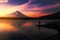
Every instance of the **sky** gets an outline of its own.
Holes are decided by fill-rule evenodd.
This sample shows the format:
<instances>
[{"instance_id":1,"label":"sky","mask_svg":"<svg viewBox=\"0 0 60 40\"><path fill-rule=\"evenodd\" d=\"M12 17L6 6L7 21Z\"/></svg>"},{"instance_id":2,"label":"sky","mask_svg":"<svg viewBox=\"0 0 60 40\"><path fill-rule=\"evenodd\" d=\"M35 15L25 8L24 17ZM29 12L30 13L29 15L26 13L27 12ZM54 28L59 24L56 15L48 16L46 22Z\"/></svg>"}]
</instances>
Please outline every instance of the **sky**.
<instances>
[{"instance_id":1,"label":"sky","mask_svg":"<svg viewBox=\"0 0 60 40\"><path fill-rule=\"evenodd\" d=\"M60 0L32 0L31 4L39 4L46 6L46 5L50 5L58 3L60 3ZM30 0L9 0L8 4L9 3L16 4L20 4L23 3L21 4L28 2ZM40 6L41 5L39 5L39 6Z\"/></svg>"},{"instance_id":2,"label":"sky","mask_svg":"<svg viewBox=\"0 0 60 40\"><path fill-rule=\"evenodd\" d=\"M0 4L3 5L1 7L2 10L0 10L0 13L2 13L3 10L4 10L4 13L0 15L0 16L2 15L3 17L4 15L10 14L16 11L20 11L21 13L24 14L24 15L32 18L38 18L43 16L47 16L47 15L53 14L53 13L60 11L60 0L8 0L7 2L3 2L3 3L0 2ZM5 8L7 7L8 9ZM4 6L4 5L6 5ZM3 8L4 7L4 8ZM8 11L9 10L9 11ZM11 11L12 10L12 11Z\"/></svg>"},{"instance_id":3,"label":"sky","mask_svg":"<svg viewBox=\"0 0 60 40\"><path fill-rule=\"evenodd\" d=\"M25 5L26 9L25 7L22 11L19 12L23 12L21 13L29 17L36 18L43 16L45 16L56 12L60 11L60 0L31 0L31 1L27 6L27 8ZM16 4L19 5L23 4L23 5L28 2L30 1L28 0L16 0L18 1L14 0L13 1L11 0L8 2L13 4L12 5ZM35 16L34 17L34 15L35 15Z\"/></svg>"}]
</instances>

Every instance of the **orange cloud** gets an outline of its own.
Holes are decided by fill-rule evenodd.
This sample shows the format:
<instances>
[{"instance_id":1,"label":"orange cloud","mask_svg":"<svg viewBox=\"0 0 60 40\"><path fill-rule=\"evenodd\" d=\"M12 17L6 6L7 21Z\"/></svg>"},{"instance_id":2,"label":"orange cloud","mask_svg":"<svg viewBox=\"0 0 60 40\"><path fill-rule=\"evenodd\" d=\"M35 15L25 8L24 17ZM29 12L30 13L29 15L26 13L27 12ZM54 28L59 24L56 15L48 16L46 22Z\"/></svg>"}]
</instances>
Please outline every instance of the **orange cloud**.
<instances>
[{"instance_id":1,"label":"orange cloud","mask_svg":"<svg viewBox=\"0 0 60 40\"><path fill-rule=\"evenodd\" d=\"M60 6L60 2L59 4L50 5L50 6L38 7L27 8L21 11L20 12L25 15L32 18L39 18L40 17L49 15L53 13L54 12L47 13L49 12L44 12L44 10L51 9L57 7L59 7Z\"/></svg>"},{"instance_id":2,"label":"orange cloud","mask_svg":"<svg viewBox=\"0 0 60 40\"><path fill-rule=\"evenodd\" d=\"M28 12L30 11L26 12L24 10L23 14L29 17L33 18L37 18L48 15L49 14L45 14L38 12Z\"/></svg>"}]
</instances>

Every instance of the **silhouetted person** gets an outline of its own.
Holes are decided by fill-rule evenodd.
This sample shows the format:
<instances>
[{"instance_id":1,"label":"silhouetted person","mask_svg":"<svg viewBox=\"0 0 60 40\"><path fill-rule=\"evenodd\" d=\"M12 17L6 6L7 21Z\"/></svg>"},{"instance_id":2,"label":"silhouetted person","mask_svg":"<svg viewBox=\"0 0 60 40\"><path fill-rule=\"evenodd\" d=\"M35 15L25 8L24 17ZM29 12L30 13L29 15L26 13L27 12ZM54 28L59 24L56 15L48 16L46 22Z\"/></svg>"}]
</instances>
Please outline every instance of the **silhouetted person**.
<instances>
[{"instance_id":1,"label":"silhouetted person","mask_svg":"<svg viewBox=\"0 0 60 40\"><path fill-rule=\"evenodd\" d=\"M40 31L40 25L41 27L40 22L40 20L38 25L36 25Z\"/></svg>"}]
</instances>

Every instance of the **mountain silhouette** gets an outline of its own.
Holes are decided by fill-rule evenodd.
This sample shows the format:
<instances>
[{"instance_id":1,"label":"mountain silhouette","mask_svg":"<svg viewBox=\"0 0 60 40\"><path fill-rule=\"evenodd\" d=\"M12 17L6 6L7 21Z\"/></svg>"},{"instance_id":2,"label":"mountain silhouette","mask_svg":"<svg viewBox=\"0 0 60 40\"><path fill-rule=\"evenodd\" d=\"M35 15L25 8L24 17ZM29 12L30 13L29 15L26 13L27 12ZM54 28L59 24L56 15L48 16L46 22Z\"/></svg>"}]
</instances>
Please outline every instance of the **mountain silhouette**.
<instances>
[{"instance_id":1,"label":"mountain silhouette","mask_svg":"<svg viewBox=\"0 0 60 40\"><path fill-rule=\"evenodd\" d=\"M39 17L42 19L60 19L60 11L58 12L57 12L47 16Z\"/></svg>"},{"instance_id":2,"label":"mountain silhouette","mask_svg":"<svg viewBox=\"0 0 60 40\"><path fill-rule=\"evenodd\" d=\"M15 12L5 16L7 17L11 17L14 18L12 17L17 18L30 18L26 16L25 15L18 11Z\"/></svg>"}]
</instances>

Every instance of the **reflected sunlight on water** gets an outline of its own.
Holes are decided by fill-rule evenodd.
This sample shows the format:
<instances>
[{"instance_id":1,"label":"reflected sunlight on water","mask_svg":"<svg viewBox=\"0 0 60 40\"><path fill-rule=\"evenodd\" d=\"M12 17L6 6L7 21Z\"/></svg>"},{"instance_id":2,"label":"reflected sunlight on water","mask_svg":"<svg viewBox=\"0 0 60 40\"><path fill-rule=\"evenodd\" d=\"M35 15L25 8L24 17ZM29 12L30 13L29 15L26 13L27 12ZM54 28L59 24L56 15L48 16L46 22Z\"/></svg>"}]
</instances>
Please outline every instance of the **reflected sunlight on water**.
<instances>
[{"instance_id":1,"label":"reflected sunlight on water","mask_svg":"<svg viewBox=\"0 0 60 40\"><path fill-rule=\"evenodd\" d=\"M11 31L17 31L19 29L11 24L13 24L13 22L9 20L0 20L0 32Z\"/></svg>"}]
</instances>

